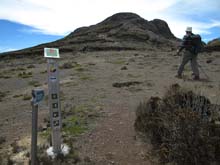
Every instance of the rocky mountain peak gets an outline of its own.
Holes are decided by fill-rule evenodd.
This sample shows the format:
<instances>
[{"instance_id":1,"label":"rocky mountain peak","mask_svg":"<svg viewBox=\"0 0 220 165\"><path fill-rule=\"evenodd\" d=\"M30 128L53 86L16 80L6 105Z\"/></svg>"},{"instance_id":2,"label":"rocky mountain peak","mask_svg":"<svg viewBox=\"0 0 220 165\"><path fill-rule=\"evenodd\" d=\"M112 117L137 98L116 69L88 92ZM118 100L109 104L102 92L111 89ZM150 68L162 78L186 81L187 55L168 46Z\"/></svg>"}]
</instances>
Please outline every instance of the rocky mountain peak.
<instances>
[{"instance_id":1,"label":"rocky mountain peak","mask_svg":"<svg viewBox=\"0 0 220 165\"><path fill-rule=\"evenodd\" d=\"M159 19L155 19L151 21L150 21L155 27L155 32L160 34L166 38L175 38L175 37L172 33L168 25L164 20Z\"/></svg>"},{"instance_id":2,"label":"rocky mountain peak","mask_svg":"<svg viewBox=\"0 0 220 165\"><path fill-rule=\"evenodd\" d=\"M94 25L87 27L80 28L71 33L67 38L72 38L86 34L92 34L90 33L100 34L104 34L108 36L114 37L118 39L129 39L134 40L134 38L137 42L137 38L143 38L145 41L149 39L152 40L158 40L159 42L158 38L172 39L176 39L169 28L168 24L164 21L159 19L155 19L151 21L146 20L138 15L134 13L118 13L109 17L103 21L95 25ZM126 36L127 37L122 37L122 36Z\"/></svg>"},{"instance_id":3,"label":"rocky mountain peak","mask_svg":"<svg viewBox=\"0 0 220 165\"><path fill-rule=\"evenodd\" d=\"M143 50L155 48L157 49L162 47L166 48L175 46L177 39L172 33L168 25L165 21L159 19L155 19L151 21L146 20L138 15L134 13L125 12L115 14L107 18L101 22L97 24L86 27L82 27L77 29L62 39L49 43L44 44L34 47L20 51L17 51L16 54L33 54L33 52L42 52L44 47L57 47L63 52L88 51L99 51L122 50ZM24 51L27 52L29 53L24 53Z\"/></svg>"},{"instance_id":4,"label":"rocky mountain peak","mask_svg":"<svg viewBox=\"0 0 220 165\"><path fill-rule=\"evenodd\" d=\"M120 13L117 13L109 17L102 22L102 23L115 22L128 21L134 19L138 19L142 18L138 15L134 13L124 12Z\"/></svg>"}]
</instances>

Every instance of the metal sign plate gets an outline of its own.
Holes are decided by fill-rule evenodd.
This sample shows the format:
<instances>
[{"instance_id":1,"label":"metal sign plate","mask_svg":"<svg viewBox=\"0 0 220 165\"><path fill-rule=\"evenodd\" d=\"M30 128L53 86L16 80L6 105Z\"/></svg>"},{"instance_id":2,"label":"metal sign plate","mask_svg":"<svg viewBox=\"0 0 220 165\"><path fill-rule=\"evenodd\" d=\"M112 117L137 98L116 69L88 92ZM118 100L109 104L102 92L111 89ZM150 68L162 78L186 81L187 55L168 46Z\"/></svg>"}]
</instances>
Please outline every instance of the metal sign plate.
<instances>
[{"instance_id":1,"label":"metal sign plate","mask_svg":"<svg viewBox=\"0 0 220 165\"><path fill-rule=\"evenodd\" d=\"M32 91L32 95L34 104L38 103L43 100L44 96L44 90L42 89L35 89L33 90Z\"/></svg>"},{"instance_id":2,"label":"metal sign plate","mask_svg":"<svg viewBox=\"0 0 220 165\"><path fill-rule=\"evenodd\" d=\"M59 49L55 48L44 48L44 57L47 58L60 58L59 51Z\"/></svg>"}]
</instances>

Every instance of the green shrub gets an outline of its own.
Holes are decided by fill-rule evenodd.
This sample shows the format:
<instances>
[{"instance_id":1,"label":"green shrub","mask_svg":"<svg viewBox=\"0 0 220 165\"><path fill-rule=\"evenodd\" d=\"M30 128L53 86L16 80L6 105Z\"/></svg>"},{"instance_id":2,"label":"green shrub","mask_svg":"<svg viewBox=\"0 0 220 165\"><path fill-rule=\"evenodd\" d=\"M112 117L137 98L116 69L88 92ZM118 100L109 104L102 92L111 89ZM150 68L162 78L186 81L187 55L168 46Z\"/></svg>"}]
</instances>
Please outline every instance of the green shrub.
<instances>
[{"instance_id":1,"label":"green shrub","mask_svg":"<svg viewBox=\"0 0 220 165\"><path fill-rule=\"evenodd\" d=\"M0 78L8 79L12 77L8 75L4 75L0 74Z\"/></svg>"},{"instance_id":2,"label":"green shrub","mask_svg":"<svg viewBox=\"0 0 220 165\"><path fill-rule=\"evenodd\" d=\"M15 98L22 97L24 95L20 94L17 94L12 97Z\"/></svg>"},{"instance_id":3,"label":"green shrub","mask_svg":"<svg viewBox=\"0 0 220 165\"><path fill-rule=\"evenodd\" d=\"M0 73L0 78L8 79L11 78L11 74L10 76L11 72L12 71L6 71L6 70Z\"/></svg>"},{"instance_id":4,"label":"green shrub","mask_svg":"<svg viewBox=\"0 0 220 165\"><path fill-rule=\"evenodd\" d=\"M45 71L41 71L40 73L43 74L47 73L47 70L43 70Z\"/></svg>"},{"instance_id":5,"label":"green shrub","mask_svg":"<svg viewBox=\"0 0 220 165\"><path fill-rule=\"evenodd\" d=\"M16 70L19 71L25 71L26 69L22 67L17 67Z\"/></svg>"},{"instance_id":6,"label":"green shrub","mask_svg":"<svg viewBox=\"0 0 220 165\"><path fill-rule=\"evenodd\" d=\"M0 103L2 101L5 96L6 98L6 94L9 92L1 92L0 90Z\"/></svg>"},{"instance_id":7,"label":"green shrub","mask_svg":"<svg viewBox=\"0 0 220 165\"><path fill-rule=\"evenodd\" d=\"M77 116L72 116L72 117L68 119L65 123L65 128L64 126L63 131L67 133L67 134L74 135L78 135L82 133L87 129L85 123L85 121L81 118Z\"/></svg>"},{"instance_id":8,"label":"green shrub","mask_svg":"<svg viewBox=\"0 0 220 165\"><path fill-rule=\"evenodd\" d=\"M20 72L18 75L19 78L28 78L32 77L32 72Z\"/></svg>"},{"instance_id":9,"label":"green shrub","mask_svg":"<svg viewBox=\"0 0 220 165\"><path fill-rule=\"evenodd\" d=\"M61 69L70 69L74 67L72 63L73 62L66 62L59 67Z\"/></svg>"},{"instance_id":10,"label":"green shrub","mask_svg":"<svg viewBox=\"0 0 220 165\"><path fill-rule=\"evenodd\" d=\"M23 95L23 100L31 100L32 97L30 95L26 94Z\"/></svg>"},{"instance_id":11,"label":"green shrub","mask_svg":"<svg viewBox=\"0 0 220 165\"><path fill-rule=\"evenodd\" d=\"M82 105L80 106L70 108L69 112L67 112L67 114L66 115L70 116L69 117L63 121L64 126L63 129L64 132L70 135L78 135L84 132L88 129L88 124L87 120L89 119L88 116L90 109L86 106Z\"/></svg>"},{"instance_id":12,"label":"green shrub","mask_svg":"<svg viewBox=\"0 0 220 165\"><path fill-rule=\"evenodd\" d=\"M28 83L28 84L32 86L37 87L41 86L41 84L37 81L33 81L35 80L31 81Z\"/></svg>"},{"instance_id":13,"label":"green shrub","mask_svg":"<svg viewBox=\"0 0 220 165\"><path fill-rule=\"evenodd\" d=\"M31 64L26 67L30 69L32 68L35 68L35 65Z\"/></svg>"},{"instance_id":14,"label":"green shrub","mask_svg":"<svg viewBox=\"0 0 220 165\"><path fill-rule=\"evenodd\" d=\"M81 66L77 67L74 69L79 72L86 71L84 70L86 69Z\"/></svg>"}]
</instances>

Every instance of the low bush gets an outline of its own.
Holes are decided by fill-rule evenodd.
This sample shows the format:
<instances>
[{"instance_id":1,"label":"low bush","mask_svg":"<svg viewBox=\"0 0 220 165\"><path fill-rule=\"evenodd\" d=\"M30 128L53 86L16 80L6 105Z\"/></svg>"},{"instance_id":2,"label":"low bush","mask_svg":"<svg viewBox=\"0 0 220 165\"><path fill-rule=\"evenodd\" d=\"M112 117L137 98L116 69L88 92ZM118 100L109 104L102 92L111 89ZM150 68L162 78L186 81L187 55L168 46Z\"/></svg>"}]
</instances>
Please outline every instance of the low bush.
<instances>
[{"instance_id":1,"label":"low bush","mask_svg":"<svg viewBox=\"0 0 220 165\"><path fill-rule=\"evenodd\" d=\"M220 164L220 159L219 155L220 151L220 128L219 121L219 117L216 117L216 114L219 114L219 106L217 105L211 104L210 100L203 96L197 95L192 91L183 90L177 83L170 88L163 98L156 97L152 97L146 102L140 104L137 109L136 114L137 117L134 125L136 130L143 133L145 137L150 139L154 147L159 152L161 163L174 163L180 165L208 165L212 163Z\"/></svg>"},{"instance_id":2,"label":"low bush","mask_svg":"<svg viewBox=\"0 0 220 165\"><path fill-rule=\"evenodd\" d=\"M19 78L27 78L32 77L32 72L20 72L18 75Z\"/></svg>"}]
</instances>

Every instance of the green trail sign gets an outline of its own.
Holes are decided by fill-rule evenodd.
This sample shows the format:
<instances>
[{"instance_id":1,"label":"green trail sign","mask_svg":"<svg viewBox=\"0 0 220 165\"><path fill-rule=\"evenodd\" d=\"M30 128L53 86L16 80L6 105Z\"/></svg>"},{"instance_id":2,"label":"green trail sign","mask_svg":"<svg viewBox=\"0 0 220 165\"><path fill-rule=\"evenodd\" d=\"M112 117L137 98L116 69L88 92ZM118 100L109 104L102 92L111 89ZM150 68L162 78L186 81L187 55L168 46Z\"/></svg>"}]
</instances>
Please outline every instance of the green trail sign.
<instances>
[{"instance_id":1,"label":"green trail sign","mask_svg":"<svg viewBox=\"0 0 220 165\"><path fill-rule=\"evenodd\" d=\"M60 58L59 53L59 49L55 48L44 48L44 57L49 58Z\"/></svg>"}]
</instances>

